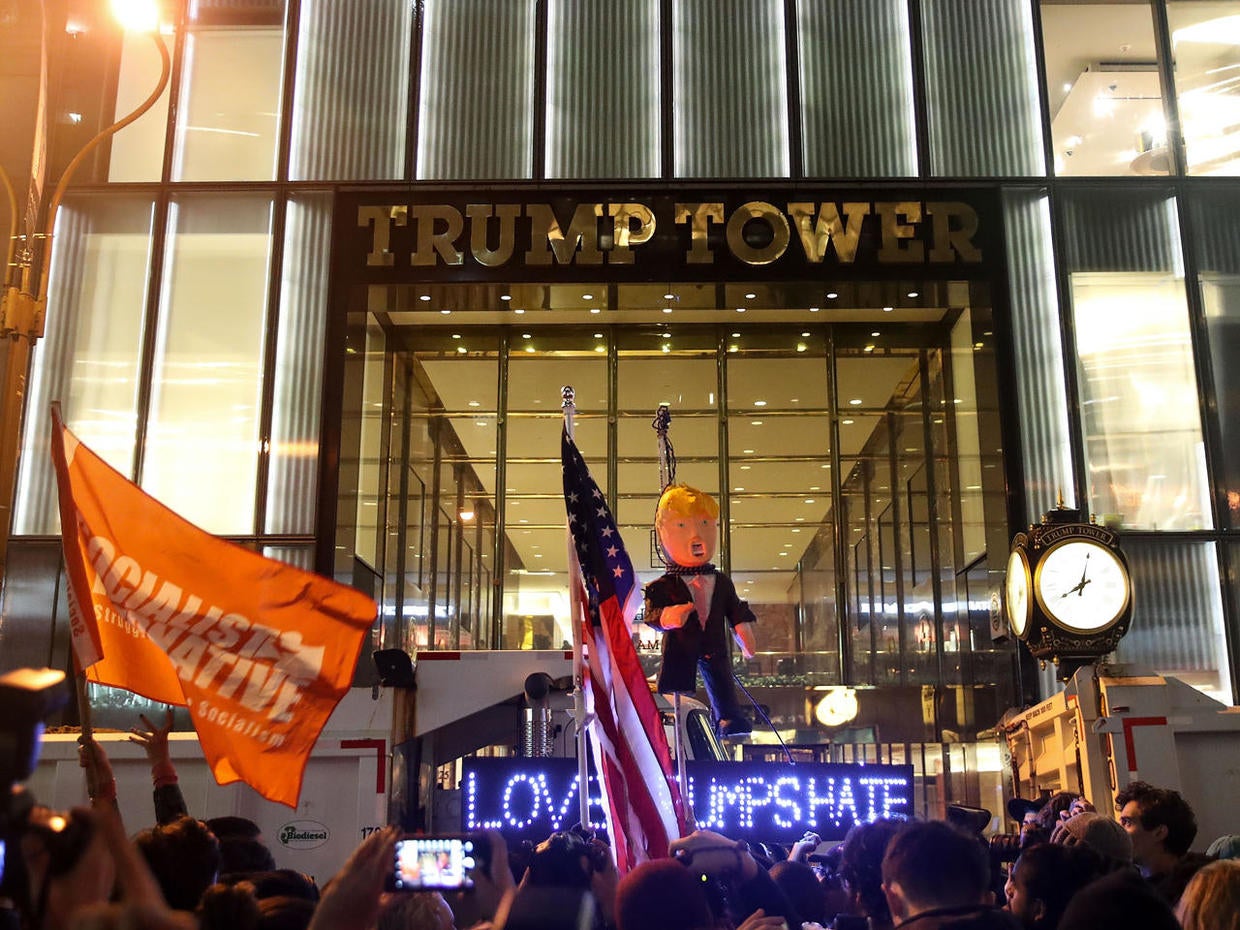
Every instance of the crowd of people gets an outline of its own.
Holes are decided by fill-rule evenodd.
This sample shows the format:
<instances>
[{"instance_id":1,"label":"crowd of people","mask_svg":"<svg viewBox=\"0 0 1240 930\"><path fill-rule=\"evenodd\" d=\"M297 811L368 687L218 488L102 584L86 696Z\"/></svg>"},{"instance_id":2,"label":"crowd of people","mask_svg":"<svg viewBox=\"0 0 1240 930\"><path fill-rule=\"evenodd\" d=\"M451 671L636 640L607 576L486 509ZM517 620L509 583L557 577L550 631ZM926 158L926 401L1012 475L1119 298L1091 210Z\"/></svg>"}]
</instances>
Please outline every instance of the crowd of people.
<instances>
[{"instance_id":1,"label":"crowd of people","mask_svg":"<svg viewBox=\"0 0 1240 930\"><path fill-rule=\"evenodd\" d=\"M10 925L39 930L522 930L942 930L1240 930L1240 836L1219 837L1204 855L1190 851L1198 830L1192 810L1178 793L1136 781L1117 795L1115 816L1095 810L1082 798L1065 793L1008 805L1020 834L984 840L989 812L953 807L945 820L880 820L855 826L839 844L823 844L811 833L789 848L747 844L704 829L672 842L668 857L643 863L620 878L604 842L574 830L556 833L535 846L510 848L499 833L486 833L470 890L395 892L388 886L400 832L394 826L370 835L322 889L309 876L278 867L257 825L240 817L195 818L185 807L166 748L171 716L163 727L145 721L133 738L145 747L152 766L156 824L129 836L121 822L107 759L98 745L87 741L81 753L93 790L91 808L59 814L37 806L30 811L17 854L7 855L4 892L11 900Z\"/></svg>"}]
</instances>

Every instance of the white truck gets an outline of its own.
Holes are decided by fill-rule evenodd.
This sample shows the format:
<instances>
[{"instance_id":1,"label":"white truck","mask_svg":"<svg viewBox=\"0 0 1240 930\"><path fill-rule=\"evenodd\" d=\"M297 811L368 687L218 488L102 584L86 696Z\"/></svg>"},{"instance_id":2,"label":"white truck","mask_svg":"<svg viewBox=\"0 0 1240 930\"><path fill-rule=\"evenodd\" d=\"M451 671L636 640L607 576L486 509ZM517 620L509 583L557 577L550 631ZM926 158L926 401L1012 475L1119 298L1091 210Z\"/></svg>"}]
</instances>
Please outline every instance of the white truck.
<instances>
[{"instance_id":1,"label":"white truck","mask_svg":"<svg viewBox=\"0 0 1240 930\"><path fill-rule=\"evenodd\" d=\"M352 688L323 729L307 767L297 809L266 801L244 783L219 786L208 769L193 731L173 733L168 743L189 811L200 819L235 814L258 822L279 867L306 872L321 881L334 873L364 836L390 822L432 830L449 831L460 828L459 764L461 757L494 747L507 754L536 736L538 754L574 756L576 735L568 692L553 690L541 720L535 720L523 689L529 675L542 672L561 683L571 679L571 651L531 651L427 652L417 656L413 688ZM122 814L131 833L154 823L151 779L144 751L122 732L95 731L113 764ZM76 733L44 735L39 765L26 784L40 802L61 809L86 803L84 774L78 764ZM684 701L681 716L689 759L723 759L723 752L711 729L708 710L696 701ZM674 728L669 704L657 697L671 743Z\"/></svg>"},{"instance_id":2,"label":"white truck","mask_svg":"<svg viewBox=\"0 0 1240 930\"><path fill-rule=\"evenodd\" d=\"M1016 796L1032 798L1044 790L1067 790L1087 797L1099 811L1115 816L1114 796L1129 784L1138 780L1180 792L1193 808L1200 828L1193 849L1202 851L1215 837L1240 830L1237 804L1240 799L1240 707L1227 707L1175 678L1156 675L1126 666L1081 667L1068 682L1065 690L1028 709L1006 715L999 728Z\"/></svg>"}]
</instances>

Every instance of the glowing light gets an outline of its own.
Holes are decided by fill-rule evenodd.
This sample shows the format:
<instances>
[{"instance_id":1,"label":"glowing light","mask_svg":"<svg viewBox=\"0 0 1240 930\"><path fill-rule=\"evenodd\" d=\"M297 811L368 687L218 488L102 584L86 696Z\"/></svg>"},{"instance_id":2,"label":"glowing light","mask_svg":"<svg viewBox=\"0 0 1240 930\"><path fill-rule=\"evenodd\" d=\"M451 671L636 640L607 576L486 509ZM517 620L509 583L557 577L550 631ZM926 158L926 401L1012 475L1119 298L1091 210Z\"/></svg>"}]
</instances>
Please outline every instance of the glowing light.
<instances>
[{"instance_id":1,"label":"glowing light","mask_svg":"<svg viewBox=\"0 0 1240 930\"><path fill-rule=\"evenodd\" d=\"M111 7L113 16L125 30L136 32L154 32L159 26L159 6L156 0L112 0Z\"/></svg>"}]
</instances>

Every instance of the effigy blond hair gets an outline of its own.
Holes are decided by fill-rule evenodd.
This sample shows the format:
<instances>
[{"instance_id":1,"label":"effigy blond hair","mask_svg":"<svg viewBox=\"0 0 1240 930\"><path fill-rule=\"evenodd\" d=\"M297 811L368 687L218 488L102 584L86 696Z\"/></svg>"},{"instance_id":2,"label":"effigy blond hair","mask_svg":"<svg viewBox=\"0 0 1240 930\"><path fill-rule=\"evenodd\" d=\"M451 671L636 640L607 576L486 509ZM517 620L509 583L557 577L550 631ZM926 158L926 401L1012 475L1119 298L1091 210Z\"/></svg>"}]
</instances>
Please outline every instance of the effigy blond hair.
<instances>
[{"instance_id":1,"label":"effigy blond hair","mask_svg":"<svg viewBox=\"0 0 1240 930\"><path fill-rule=\"evenodd\" d=\"M688 485L679 484L670 486L664 490L659 500L656 512L656 525L673 516L691 516L702 513L713 519L717 519L720 512L719 505L710 494Z\"/></svg>"}]
</instances>

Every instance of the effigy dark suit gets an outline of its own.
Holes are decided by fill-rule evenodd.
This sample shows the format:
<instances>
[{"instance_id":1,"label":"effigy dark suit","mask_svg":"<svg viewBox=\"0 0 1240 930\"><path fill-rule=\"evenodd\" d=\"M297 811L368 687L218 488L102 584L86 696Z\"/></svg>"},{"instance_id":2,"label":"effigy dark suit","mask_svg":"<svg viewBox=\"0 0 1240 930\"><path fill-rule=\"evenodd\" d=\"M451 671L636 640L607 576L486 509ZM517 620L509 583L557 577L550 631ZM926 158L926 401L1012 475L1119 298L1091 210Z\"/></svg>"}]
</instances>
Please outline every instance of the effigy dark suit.
<instances>
[{"instance_id":1,"label":"effigy dark suit","mask_svg":"<svg viewBox=\"0 0 1240 930\"><path fill-rule=\"evenodd\" d=\"M740 599L730 578L708 566L705 572L668 572L645 587L647 624L663 632L662 661L656 690L664 694L693 694L696 689L696 672L700 670L709 699L718 720L744 721L737 699L732 676L729 646L730 627L757 620L746 601ZM710 575L715 581L706 623L702 625L696 607L681 628L664 629L652 613L673 605L695 603L690 587L691 579Z\"/></svg>"}]
</instances>

